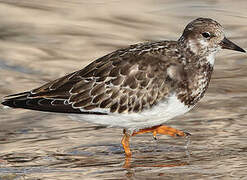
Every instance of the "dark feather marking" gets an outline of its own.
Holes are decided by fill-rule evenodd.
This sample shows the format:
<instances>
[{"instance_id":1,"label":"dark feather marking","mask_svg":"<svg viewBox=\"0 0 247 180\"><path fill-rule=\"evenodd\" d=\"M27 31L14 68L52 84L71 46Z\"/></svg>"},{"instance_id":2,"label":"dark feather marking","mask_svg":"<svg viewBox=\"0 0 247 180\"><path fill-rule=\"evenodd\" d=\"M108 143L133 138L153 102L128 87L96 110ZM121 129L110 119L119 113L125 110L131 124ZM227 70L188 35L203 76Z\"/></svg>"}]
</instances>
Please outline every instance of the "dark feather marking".
<instances>
[{"instance_id":1,"label":"dark feather marking","mask_svg":"<svg viewBox=\"0 0 247 180\"><path fill-rule=\"evenodd\" d=\"M112 99L108 98L110 99L107 99L101 102L100 104L100 108L109 108L111 104L112 102L113 104Z\"/></svg>"},{"instance_id":2,"label":"dark feather marking","mask_svg":"<svg viewBox=\"0 0 247 180\"><path fill-rule=\"evenodd\" d=\"M140 105L139 101L136 101L134 107L133 111L135 112L139 112L140 110Z\"/></svg>"},{"instance_id":3,"label":"dark feather marking","mask_svg":"<svg viewBox=\"0 0 247 180\"><path fill-rule=\"evenodd\" d=\"M105 94L103 93L98 95L97 95L93 98L92 103L97 104L98 104L102 101L104 100L105 96Z\"/></svg>"},{"instance_id":4,"label":"dark feather marking","mask_svg":"<svg viewBox=\"0 0 247 180\"><path fill-rule=\"evenodd\" d=\"M103 65L103 66L98 69L97 70L94 75L96 77L101 77L108 76L110 71L112 68L112 62L108 62L108 63Z\"/></svg>"},{"instance_id":5,"label":"dark feather marking","mask_svg":"<svg viewBox=\"0 0 247 180\"><path fill-rule=\"evenodd\" d=\"M125 76L129 75L130 72L133 67L133 66L130 65L132 64L127 64L120 69L120 74Z\"/></svg>"},{"instance_id":6,"label":"dark feather marking","mask_svg":"<svg viewBox=\"0 0 247 180\"><path fill-rule=\"evenodd\" d=\"M110 71L109 76L112 77L116 77L120 75L120 68L119 67L115 67Z\"/></svg>"},{"instance_id":7,"label":"dark feather marking","mask_svg":"<svg viewBox=\"0 0 247 180\"><path fill-rule=\"evenodd\" d=\"M104 77L99 77L95 78L96 82L104 82L107 78L107 76L102 76Z\"/></svg>"},{"instance_id":8,"label":"dark feather marking","mask_svg":"<svg viewBox=\"0 0 247 180\"><path fill-rule=\"evenodd\" d=\"M110 108L110 112L113 113L117 111L118 109L118 102L115 102Z\"/></svg>"},{"instance_id":9,"label":"dark feather marking","mask_svg":"<svg viewBox=\"0 0 247 180\"><path fill-rule=\"evenodd\" d=\"M140 71L135 74L135 78L139 81L147 80L146 73L142 71Z\"/></svg>"},{"instance_id":10,"label":"dark feather marking","mask_svg":"<svg viewBox=\"0 0 247 180\"><path fill-rule=\"evenodd\" d=\"M99 84L93 87L90 93L91 95L92 96L96 96L94 95L101 94L103 91L104 93L105 88L105 84L104 83L100 83L102 84Z\"/></svg>"},{"instance_id":11,"label":"dark feather marking","mask_svg":"<svg viewBox=\"0 0 247 180\"><path fill-rule=\"evenodd\" d=\"M138 86L138 84L136 80L133 76L129 76L125 78L123 85L123 87L130 87L132 89L136 89Z\"/></svg>"},{"instance_id":12,"label":"dark feather marking","mask_svg":"<svg viewBox=\"0 0 247 180\"><path fill-rule=\"evenodd\" d=\"M124 77L123 76L119 76L115 78L116 79L111 80L111 83L116 86L121 85L123 83L124 79Z\"/></svg>"},{"instance_id":13,"label":"dark feather marking","mask_svg":"<svg viewBox=\"0 0 247 180\"><path fill-rule=\"evenodd\" d=\"M73 93L80 93L82 91L86 91L84 90L91 89L94 85L95 83L93 81L87 82L83 80L77 83L71 88L70 92Z\"/></svg>"},{"instance_id":14,"label":"dark feather marking","mask_svg":"<svg viewBox=\"0 0 247 180\"><path fill-rule=\"evenodd\" d=\"M76 102L81 100L86 99L89 97L89 94L91 90L89 89L86 90L77 94L75 94L71 95L69 99L69 103Z\"/></svg>"},{"instance_id":15,"label":"dark feather marking","mask_svg":"<svg viewBox=\"0 0 247 180\"><path fill-rule=\"evenodd\" d=\"M140 82L140 86L143 88L146 88L148 86L149 80L144 80Z\"/></svg>"},{"instance_id":16,"label":"dark feather marking","mask_svg":"<svg viewBox=\"0 0 247 180\"><path fill-rule=\"evenodd\" d=\"M126 104L127 102L127 95L123 95L120 97L120 101L119 104L122 105Z\"/></svg>"},{"instance_id":17,"label":"dark feather marking","mask_svg":"<svg viewBox=\"0 0 247 180\"><path fill-rule=\"evenodd\" d=\"M116 99L117 97L118 99L119 91L118 89L114 89L112 95L111 94L111 99Z\"/></svg>"},{"instance_id":18,"label":"dark feather marking","mask_svg":"<svg viewBox=\"0 0 247 180\"><path fill-rule=\"evenodd\" d=\"M118 110L118 113L122 113L128 110L126 109L128 108L127 105L121 105Z\"/></svg>"},{"instance_id":19,"label":"dark feather marking","mask_svg":"<svg viewBox=\"0 0 247 180\"><path fill-rule=\"evenodd\" d=\"M65 100L53 100L51 103L52 106L64 106L65 104Z\"/></svg>"},{"instance_id":20,"label":"dark feather marking","mask_svg":"<svg viewBox=\"0 0 247 180\"><path fill-rule=\"evenodd\" d=\"M86 98L88 99L79 100L78 102L74 102L73 105L74 108L83 108L85 106L91 105L89 104L92 102L92 98L90 97Z\"/></svg>"},{"instance_id":21,"label":"dark feather marking","mask_svg":"<svg viewBox=\"0 0 247 180\"><path fill-rule=\"evenodd\" d=\"M83 107L83 109L87 110L91 110L98 107L96 106L98 105L90 105Z\"/></svg>"}]
</instances>

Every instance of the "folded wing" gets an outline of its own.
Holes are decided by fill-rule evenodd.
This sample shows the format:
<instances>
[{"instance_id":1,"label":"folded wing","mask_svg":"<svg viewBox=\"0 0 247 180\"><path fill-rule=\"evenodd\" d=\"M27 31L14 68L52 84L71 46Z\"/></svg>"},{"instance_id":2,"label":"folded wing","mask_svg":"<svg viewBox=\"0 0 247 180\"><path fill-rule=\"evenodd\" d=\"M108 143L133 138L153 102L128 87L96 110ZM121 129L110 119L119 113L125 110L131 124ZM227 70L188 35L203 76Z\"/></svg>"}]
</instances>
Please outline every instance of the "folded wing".
<instances>
[{"instance_id":1,"label":"folded wing","mask_svg":"<svg viewBox=\"0 0 247 180\"><path fill-rule=\"evenodd\" d=\"M7 96L2 104L8 106L15 108L23 108L42 111L69 113L83 113L98 114L139 112L150 108L168 95L168 91L171 91L171 78L167 72L169 60L138 51L134 52L129 50L134 46L129 48L116 51L96 60L83 69L70 74L48 83L36 89L26 92Z\"/></svg>"}]
</instances>

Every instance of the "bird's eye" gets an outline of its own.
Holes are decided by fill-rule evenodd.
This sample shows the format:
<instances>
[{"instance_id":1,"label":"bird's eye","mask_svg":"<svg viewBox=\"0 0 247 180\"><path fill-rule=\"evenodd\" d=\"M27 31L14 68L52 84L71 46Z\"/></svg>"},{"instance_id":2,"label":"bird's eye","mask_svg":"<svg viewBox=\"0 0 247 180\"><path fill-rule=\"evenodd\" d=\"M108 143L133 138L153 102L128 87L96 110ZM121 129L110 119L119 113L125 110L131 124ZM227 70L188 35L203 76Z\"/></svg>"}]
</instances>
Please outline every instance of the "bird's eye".
<instances>
[{"instance_id":1,"label":"bird's eye","mask_svg":"<svg viewBox=\"0 0 247 180\"><path fill-rule=\"evenodd\" d=\"M201 34L203 35L202 36L207 39L211 37L211 36L209 32L205 32Z\"/></svg>"}]
</instances>

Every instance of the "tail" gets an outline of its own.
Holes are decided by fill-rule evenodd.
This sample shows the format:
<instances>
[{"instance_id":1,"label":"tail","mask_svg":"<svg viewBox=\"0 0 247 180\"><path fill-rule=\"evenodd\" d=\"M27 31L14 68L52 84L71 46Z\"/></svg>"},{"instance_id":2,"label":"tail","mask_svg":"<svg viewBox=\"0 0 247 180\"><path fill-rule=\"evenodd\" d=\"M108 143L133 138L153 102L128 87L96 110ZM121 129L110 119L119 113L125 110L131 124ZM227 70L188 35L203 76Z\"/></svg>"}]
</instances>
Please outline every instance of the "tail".
<instances>
[{"instance_id":1,"label":"tail","mask_svg":"<svg viewBox=\"0 0 247 180\"><path fill-rule=\"evenodd\" d=\"M1 102L2 105L14 108L25 108L26 104L25 102L26 102L28 95L29 97L30 92L21 92L23 93L14 94L6 96L4 98L3 102Z\"/></svg>"},{"instance_id":2,"label":"tail","mask_svg":"<svg viewBox=\"0 0 247 180\"><path fill-rule=\"evenodd\" d=\"M79 109L77 109L73 108L71 104L65 103L65 99L53 99L45 98L40 96L36 97L32 97L32 94L29 90L28 92L24 92L16 94L9 95L4 98L3 102L1 102L2 105L7 106L13 108L20 108L33 110L51 112L64 113L89 114L102 115L106 115L106 113L98 112L91 112L87 111L83 112Z\"/></svg>"},{"instance_id":3,"label":"tail","mask_svg":"<svg viewBox=\"0 0 247 180\"><path fill-rule=\"evenodd\" d=\"M1 103L2 105L7 106L13 108L21 108L34 110L41 111L55 112L66 113L80 113L82 112L78 109L75 109L70 106L72 105L66 104L65 105L64 100L54 99L50 99L39 97L35 98L31 97L30 98L31 92L24 92L16 94L15 94L4 97L3 103L2 101Z\"/></svg>"}]
</instances>

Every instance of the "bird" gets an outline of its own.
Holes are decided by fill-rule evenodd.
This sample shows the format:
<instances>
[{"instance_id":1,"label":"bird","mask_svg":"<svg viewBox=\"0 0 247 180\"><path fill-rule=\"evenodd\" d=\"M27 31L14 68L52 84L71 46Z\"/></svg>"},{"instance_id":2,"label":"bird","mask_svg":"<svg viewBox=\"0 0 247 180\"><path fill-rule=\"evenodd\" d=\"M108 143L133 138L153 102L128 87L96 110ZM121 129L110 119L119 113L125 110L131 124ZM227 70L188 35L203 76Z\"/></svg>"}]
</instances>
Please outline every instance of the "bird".
<instances>
[{"instance_id":1,"label":"bird","mask_svg":"<svg viewBox=\"0 0 247 180\"><path fill-rule=\"evenodd\" d=\"M222 49L227 49L242 52L246 51L226 38L223 27L216 21L212 19L200 17L190 22L185 28L181 36L177 41L165 40L150 42L145 42L132 45L117 50L97 59L82 69L68 74L31 90L6 96L1 103L5 106L41 111L64 113L78 120L99 124L111 127L118 127L123 129L123 137L121 141L126 157L131 157L132 153L130 149L130 138L136 135L146 133L153 133L154 138L158 134L183 137L187 137L191 134L168 126L164 124L169 120L184 114L193 108L204 95L208 87L214 67L215 54Z\"/></svg>"}]
</instances>

